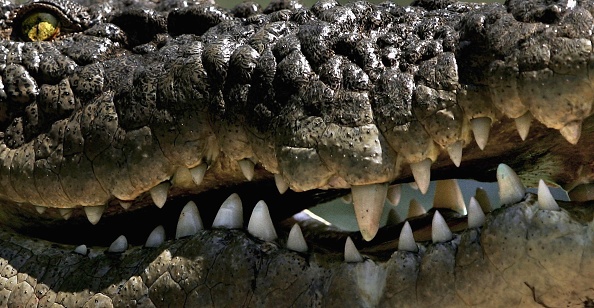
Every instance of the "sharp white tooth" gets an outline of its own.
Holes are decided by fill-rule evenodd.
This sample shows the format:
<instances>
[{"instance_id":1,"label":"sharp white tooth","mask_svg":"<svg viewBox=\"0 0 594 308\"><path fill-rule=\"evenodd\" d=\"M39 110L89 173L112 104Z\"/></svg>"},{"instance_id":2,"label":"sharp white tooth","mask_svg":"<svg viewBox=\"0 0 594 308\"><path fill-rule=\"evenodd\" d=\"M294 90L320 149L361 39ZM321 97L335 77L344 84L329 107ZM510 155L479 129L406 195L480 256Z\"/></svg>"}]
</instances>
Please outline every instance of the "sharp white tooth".
<instances>
[{"instance_id":1,"label":"sharp white tooth","mask_svg":"<svg viewBox=\"0 0 594 308\"><path fill-rule=\"evenodd\" d=\"M461 141L457 141L447 147L447 151L452 162L458 167L460 166L462 158L462 151L463 147Z\"/></svg>"},{"instance_id":2,"label":"sharp white tooth","mask_svg":"<svg viewBox=\"0 0 594 308\"><path fill-rule=\"evenodd\" d=\"M417 252L418 251L418 247L414 239L413 233L411 228L409 222L405 222L405 223L402 228L400 233L398 245L398 250L405 251L413 252Z\"/></svg>"},{"instance_id":3,"label":"sharp white tooth","mask_svg":"<svg viewBox=\"0 0 594 308\"><path fill-rule=\"evenodd\" d=\"M66 220L68 220L71 216L73 212L73 209L71 208L59 208L58 211L62 218Z\"/></svg>"},{"instance_id":4,"label":"sharp white tooth","mask_svg":"<svg viewBox=\"0 0 594 308\"><path fill-rule=\"evenodd\" d=\"M387 220L386 225L394 225L399 224L402 220L398 214L395 208L391 207L389 211Z\"/></svg>"},{"instance_id":5,"label":"sharp white tooth","mask_svg":"<svg viewBox=\"0 0 594 308\"><path fill-rule=\"evenodd\" d=\"M254 173L255 164L249 159L243 159L239 161L238 162L238 163L243 174L248 181L250 181L253 179Z\"/></svg>"},{"instance_id":6,"label":"sharp white tooth","mask_svg":"<svg viewBox=\"0 0 594 308\"><path fill-rule=\"evenodd\" d=\"M524 186L516 173L508 166L504 164L499 164L497 171L497 180L499 188L499 192L500 200L502 204L512 204L520 202L524 197L526 190Z\"/></svg>"},{"instance_id":7,"label":"sharp white tooth","mask_svg":"<svg viewBox=\"0 0 594 308\"><path fill-rule=\"evenodd\" d=\"M132 201L127 201L119 200L119 203L121 207L125 210L128 210L132 204Z\"/></svg>"},{"instance_id":8,"label":"sharp white tooth","mask_svg":"<svg viewBox=\"0 0 594 308\"><path fill-rule=\"evenodd\" d=\"M162 208L166 202L167 198L168 191L171 185L169 182L163 182L150 189L150 194L152 199L154 203L157 207Z\"/></svg>"},{"instance_id":9,"label":"sharp white tooth","mask_svg":"<svg viewBox=\"0 0 594 308\"><path fill-rule=\"evenodd\" d=\"M237 229L243 227L243 213L242 202L237 193L233 193L223 202L214 220L213 224L213 228Z\"/></svg>"},{"instance_id":10,"label":"sharp white tooth","mask_svg":"<svg viewBox=\"0 0 594 308\"><path fill-rule=\"evenodd\" d=\"M408 213L407 214L407 218L411 218L419 216L426 214L426 211L424 207L415 199L411 199L409 205Z\"/></svg>"},{"instance_id":11,"label":"sharp white tooth","mask_svg":"<svg viewBox=\"0 0 594 308\"><path fill-rule=\"evenodd\" d=\"M492 207L487 193L486 190L480 187L477 187L475 191L475 196L473 197L477 200L481 207L484 213L488 213L492 211Z\"/></svg>"},{"instance_id":12,"label":"sharp white tooth","mask_svg":"<svg viewBox=\"0 0 594 308\"><path fill-rule=\"evenodd\" d=\"M430 182L430 168L432 163L431 159L428 158L420 162L410 164L411 171L412 171L414 179L422 194L424 194L427 192Z\"/></svg>"},{"instance_id":13,"label":"sharp white tooth","mask_svg":"<svg viewBox=\"0 0 594 308\"><path fill-rule=\"evenodd\" d=\"M364 240L369 241L373 239L378 231L388 187L387 183L383 183L381 184L357 185L352 185L351 189L353 198L354 209L359 228Z\"/></svg>"},{"instance_id":14,"label":"sharp white tooth","mask_svg":"<svg viewBox=\"0 0 594 308\"><path fill-rule=\"evenodd\" d=\"M98 223L106 207L107 206L84 206L83 208L88 219L90 223L94 225Z\"/></svg>"},{"instance_id":15,"label":"sharp white tooth","mask_svg":"<svg viewBox=\"0 0 594 308\"><path fill-rule=\"evenodd\" d=\"M115 253L120 253L124 252L127 248L128 247L128 243L126 238L124 235L120 235L110 246L108 249L108 252Z\"/></svg>"},{"instance_id":16,"label":"sharp white tooth","mask_svg":"<svg viewBox=\"0 0 594 308\"><path fill-rule=\"evenodd\" d=\"M442 208L454 210L462 215L466 215L466 208L462 193L458 184L457 180L453 179L437 181L434 197L433 208Z\"/></svg>"},{"instance_id":17,"label":"sharp white tooth","mask_svg":"<svg viewBox=\"0 0 594 308\"><path fill-rule=\"evenodd\" d=\"M515 119L515 121L516 127L520 136L522 140L525 140L528 136L531 125L532 120L533 118L529 111L525 113L525 114L520 117Z\"/></svg>"},{"instance_id":18,"label":"sharp white tooth","mask_svg":"<svg viewBox=\"0 0 594 308\"><path fill-rule=\"evenodd\" d=\"M432 243L441 243L449 241L453 238L452 232L450 230L447 224L441 214L436 210L433 217L432 224Z\"/></svg>"},{"instance_id":19,"label":"sharp white tooth","mask_svg":"<svg viewBox=\"0 0 594 308\"><path fill-rule=\"evenodd\" d=\"M345 262L350 263L354 263L363 262L363 259L350 237L347 237L345 244L344 256Z\"/></svg>"},{"instance_id":20,"label":"sharp white tooth","mask_svg":"<svg viewBox=\"0 0 594 308\"><path fill-rule=\"evenodd\" d=\"M582 122L580 121L575 121L568 124L562 128L560 130L561 135L570 143L574 145L578 143L581 134L582 126Z\"/></svg>"},{"instance_id":21,"label":"sharp white tooth","mask_svg":"<svg viewBox=\"0 0 594 308\"><path fill-rule=\"evenodd\" d=\"M487 144L492 120L488 117L481 117L479 118L471 119L470 121L475 140L480 149L483 150Z\"/></svg>"},{"instance_id":22,"label":"sharp white tooth","mask_svg":"<svg viewBox=\"0 0 594 308\"><path fill-rule=\"evenodd\" d=\"M539 207L544 210L559 211L560 209L558 204L552 195L549 188L548 187L542 179L539 182L538 190L537 194Z\"/></svg>"},{"instance_id":23,"label":"sharp white tooth","mask_svg":"<svg viewBox=\"0 0 594 308\"><path fill-rule=\"evenodd\" d=\"M201 184L204 178L207 167L208 167L206 163L203 163L193 168L189 169L192 177L193 182L197 185Z\"/></svg>"},{"instance_id":24,"label":"sharp white tooth","mask_svg":"<svg viewBox=\"0 0 594 308\"><path fill-rule=\"evenodd\" d=\"M81 245L77 246L74 250L75 253L83 255L87 255L88 251L87 246L83 244L84 245Z\"/></svg>"},{"instance_id":25,"label":"sharp white tooth","mask_svg":"<svg viewBox=\"0 0 594 308\"><path fill-rule=\"evenodd\" d=\"M195 234L199 231L204 229L200 215L198 209L196 205L193 201L189 201L184 207L181 212L178 221L175 238L178 239L184 237L190 236Z\"/></svg>"},{"instance_id":26,"label":"sharp white tooth","mask_svg":"<svg viewBox=\"0 0 594 308\"><path fill-rule=\"evenodd\" d=\"M348 194L346 195L345 195L341 197L343 202L348 204L352 203L352 194Z\"/></svg>"},{"instance_id":27,"label":"sharp white tooth","mask_svg":"<svg viewBox=\"0 0 594 308\"><path fill-rule=\"evenodd\" d=\"M252 214L248 223L248 232L254 236L264 241L273 241L277 239L277 234L276 232L270 216L267 204L262 200L260 200L253 209Z\"/></svg>"},{"instance_id":28,"label":"sharp white tooth","mask_svg":"<svg viewBox=\"0 0 594 308\"><path fill-rule=\"evenodd\" d=\"M287 190L289 186L289 185L282 176L283 175L277 174L275 174L274 177L276 186L280 194L284 194Z\"/></svg>"},{"instance_id":29,"label":"sharp white tooth","mask_svg":"<svg viewBox=\"0 0 594 308\"><path fill-rule=\"evenodd\" d=\"M166 236L164 227L161 225L159 225L150 233L144 246L152 248L157 247L163 244L165 240Z\"/></svg>"},{"instance_id":30,"label":"sharp white tooth","mask_svg":"<svg viewBox=\"0 0 594 308\"><path fill-rule=\"evenodd\" d=\"M388 187L386 198L391 205L397 206L401 198L401 193L402 189L400 184L395 184L397 185L392 185Z\"/></svg>"},{"instance_id":31,"label":"sharp white tooth","mask_svg":"<svg viewBox=\"0 0 594 308\"><path fill-rule=\"evenodd\" d=\"M43 214L47 209L47 207L43 206L35 206L36 211L40 214Z\"/></svg>"},{"instance_id":32,"label":"sharp white tooth","mask_svg":"<svg viewBox=\"0 0 594 308\"><path fill-rule=\"evenodd\" d=\"M298 252L305 253L308 251L308 247L306 242L304 238L300 227L298 224L294 224L291 230L290 231L287 242L287 248L294 251Z\"/></svg>"},{"instance_id":33,"label":"sharp white tooth","mask_svg":"<svg viewBox=\"0 0 594 308\"><path fill-rule=\"evenodd\" d=\"M468 228L477 228L483 226L483 225L485 221L485 215L478 201L473 197L471 197L468 208Z\"/></svg>"}]
</instances>

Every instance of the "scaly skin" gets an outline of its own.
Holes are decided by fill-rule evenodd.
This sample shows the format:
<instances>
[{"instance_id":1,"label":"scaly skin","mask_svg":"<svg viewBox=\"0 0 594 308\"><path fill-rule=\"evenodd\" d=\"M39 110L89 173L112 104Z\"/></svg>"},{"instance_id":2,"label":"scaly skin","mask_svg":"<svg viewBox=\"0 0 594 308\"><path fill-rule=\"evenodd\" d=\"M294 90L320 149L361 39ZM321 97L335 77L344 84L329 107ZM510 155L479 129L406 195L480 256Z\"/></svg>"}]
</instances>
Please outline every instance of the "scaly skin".
<instances>
[{"instance_id":1,"label":"scaly skin","mask_svg":"<svg viewBox=\"0 0 594 308\"><path fill-rule=\"evenodd\" d=\"M0 220L7 229L1 233L0 303L11 307L58 304L67 307L86 305L193 306L335 306L355 303L361 306L428 306L591 305L594 291L592 215L586 203L561 212L539 210L531 194L524 201L489 213L485 227L466 230L447 243L424 244L418 253L405 252L374 242L364 249L373 260L355 264L342 263L342 256L317 246L307 255L290 252L274 243L263 243L239 231L203 231L192 238L170 241L156 249L134 248L118 256L92 253L85 257L71 253L73 247L33 239L19 233L68 242L87 241L92 233L106 242L127 231L115 226L118 217L143 217L149 211L148 190L163 182L172 183L166 208L179 214L176 203L196 194L224 189L261 188L262 198L269 198L272 176L278 173L294 192L271 207L312 198L312 190L412 180L411 165L430 159L433 178L468 177L493 180L493 171L499 162L509 163L532 186L540 177L569 190L592 181L594 122L591 116L594 97L590 76L594 4L589 2L546 4L536 1L511 1L504 6L423 1L408 9L390 4L375 6L360 2L342 7L331 1L321 2L308 11L295 2L278 2L263 11L246 3L230 12L204 4L173 10L174 4L141 4L126 9L120 2L84 7L60 1L42 5L62 18L60 33L47 42L25 42L19 27L24 17L41 6L3 7L11 21L2 23L0 114L1 149L0 154ZM483 117L492 121L489 143L482 151L472 142L471 123ZM82 210L75 210L67 222L58 219L67 209L108 205L99 226L89 227ZM245 184L236 162L247 159L257 164L255 185ZM526 142L520 141L512 119L534 117ZM194 185L188 169L208 164L204 182ZM459 169L447 156L461 145L464 149ZM133 213L122 214L119 201L132 203ZM52 208L40 217L33 206ZM206 208L221 204L210 200Z\"/></svg>"}]
</instances>

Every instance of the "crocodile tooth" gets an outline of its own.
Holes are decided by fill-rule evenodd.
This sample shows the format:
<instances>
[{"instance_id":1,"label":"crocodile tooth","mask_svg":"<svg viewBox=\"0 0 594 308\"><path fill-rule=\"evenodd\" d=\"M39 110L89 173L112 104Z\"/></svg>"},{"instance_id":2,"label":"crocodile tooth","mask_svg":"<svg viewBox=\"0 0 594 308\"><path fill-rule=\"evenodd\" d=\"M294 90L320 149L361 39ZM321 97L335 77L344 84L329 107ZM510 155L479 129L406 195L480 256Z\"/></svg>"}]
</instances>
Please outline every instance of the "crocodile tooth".
<instances>
[{"instance_id":1,"label":"crocodile tooth","mask_svg":"<svg viewBox=\"0 0 594 308\"><path fill-rule=\"evenodd\" d=\"M453 235L444 219L437 209L433 215L432 224L432 243L441 243L449 241L453 238Z\"/></svg>"},{"instance_id":2,"label":"crocodile tooth","mask_svg":"<svg viewBox=\"0 0 594 308\"><path fill-rule=\"evenodd\" d=\"M47 209L47 207L43 206L35 206L36 211L40 214L43 214Z\"/></svg>"},{"instance_id":3,"label":"crocodile tooth","mask_svg":"<svg viewBox=\"0 0 594 308\"><path fill-rule=\"evenodd\" d=\"M580 121L573 121L575 122L571 122L559 130L562 136L570 143L574 145L578 143L581 134L582 126L582 122Z\"/></svg>"},{"instance_id":4,"label":"crocodile tooth","mask_svg":"<svg viewBox=\"0 0 594 308\"><path fill-rule=\"evenodd\" d=\"M477 187L475 191L475 195L474 197L480 205L484 213L488 213L492 211L492 207L487 193L486 190L481 187Z\"/></svg>"},{"instance_id":5,"label":"crocodile tooth","mask_svg":"<svg viewBox=\"0 0 594 308\"><path fill-rule=\"evenodd\" d=\"M347 237L345 244L344 254L344 258L345 262L350 263L356 263L363 262L363 259L361 255L352 241L351 237Z\"/></svg>"},{"instance_id":6,"label":"crocodile tooth","mask_svg":"<svg viewBox=\"0 0 594 308\"><path fill-rule=\"evenodd\" d=\"M544 210L559 211L560 209L558 204L552 195L549 188L548 187L542 179L540 179L537 193L539 208Z\"/></svg>"},{"instance_id":7,"label":"crocodile tooth","mask_svg":"<svg viewBox=\"0 0 594 308\"><path fill-rule=\"evenodd\" d=\"M532 120L533 118L529 111L525 113L525 114L518 118L514 119L518 133L522 140L526 140L527 136L528 136L531 125Z\"/></svg>"},{"instance_id":8,"label":"crocodile tooth","mask_svg":"<svg viewBox=\"0 0 594 308\"><path fill-rule=\"evenodd\" d=\"M196 185L200 185L204 179L205 173L207 169L208 165L204 163L192 168L189 169L193 181Z\"/></svg>"},{"instance_id":9,"label":"crocodile tooth","mask_svg":"<svg viewBox=\"0 0 594 308\"><path fill-rule=\"evenodd\" d=\"M300 227L298 224L294 224L290 231L287 242L287 248L294 251L298 252L305 253L308 251L308 247L306 242L304 238Z\"/></svg>"},{"instance_id":10,"label":"crocodile tooth","mask_svg":"<svg viewBox=\"0 0 594 308\"><path fill-rule=\"evenodd\" d=\"M101 218L103 213L106 208L106 206L84 206L83 208L88 219L91 224L96 225L99 221Z\"/></svg>"},{"instance_id":11,"label":"crocodile tooth","mask_svg":"<svg viewBox=\"0 0 594 308\"><path fill-rule=\"evenodd\" d=\"M119 200L119 203L121 207L125 210L128 210L132 204L134 202L130 201L127 201Z\"/></svg>"},{"instance_id":12,"label":"crocodile tooth","mask_svg":"<svg viewBox=\"0 0 594 308\"><path fill-rule=\"evenodd\" d=\"M409 223L409 221L405 222L401 230L399 238L398 246L398 250L403 251L416 252L418 251L418 247L414 239L413 233Z\"/></svg>"},{"instance_id":13,"label":"crocodile tooth","mask_svg":"<svg viewBox=\"0 0 594 308\"><path fill-rule=\"evenodd\" d=\"M247 229L250 234L264 241L272 241L277 239L277 234L271 219L267 204L261 199L256 205L253 210L249 221Z\"/></svg>"},{"instance_id":14,"label":"crocodile tooth","mask_svg":"<svg viewBox=\"0 0 594 308\"><path fill-rule=\"evenodd\" d=\"M437 181L435 191L433 204L433 208L442 208L454 210L462 215L466 215L466 206L463 197L462 193L458 184L457 180L453 179L446 180Z\"/></svg>"},{"instance_id":15,"label":"crocodile tooth","mask_svg":"<svg viewBox=\"0 0 594 308\"><path fill-rule=\"evenodd\" d=\"M343 202L347 204L351 204L352 202L352 194L349 194L345 195L341 197Z\"/></svg>"},{"instance_id":16,"label":"crocodile tooth","mask_svg":"<svg viewBox=\"0 0 594 308\"><path fill-rule=\"evenodd\" d=\"M411 199L409 205L408 213L407 214L407 218L411 218L419 216L426 214L426 211L424 207L415 199Z\"/></svg>"},{"instance_id":17,"label":"crocodile tooth","mask_svg":"<svg viewBox=\"0 0 594 308\"><path fill-rule=\"evenodd\" d=\"M73 212L73 209L71 208L59 208L58 211L61 216L64 220L68 220L71 216Z\"/></svg>"},{"instance_id":18,"label":"crocodile tooth","mask_svg":"<svg viewBox=\"0 0 594 308\"><path fill-rule=\"evenodd\" d=\"M189 201L184 207L181 212L178 221L175 238L178 239L184 237L190 236L195 234L199 231L204 229L200 215L198 209L196 205L193 201Z\"/></svg>"},{"instance_id":19,"label":"crocodile tooth","mask_svg":"<svg viewBox=\"0 0 594 308\"><path fill-rule=\"evenodd\" d=\"M120 235L116 240L114 240L108 249L108 252L115 253L121 253L125 251L128 247L128 242L125 236L124 235Z\"/></svg>"},{"instance_id":20,"label":"crocodile tooth","mask_svg":"<svg viewBox=\"0 0 594 308\"><path fill-rule=\"evenodd\" d=\"M236 229L243 227L243 213L242 202L237 193L233 193L223 202L218 212L217 213L212 226L213 228Z\"/></svg>"},{"instance_id":21,"label":"crocodile tooth","mask_svg":"<svg viewBox=\"0 0 594 308\"><path fill-rule=\"evenodd\" d=\"M447 151L452 162L458 167L460 166L462 158L462 151L463 147L461 141L456 141L456 142L452 144L447 147Z\"/></svg>"},{"instance_id":22,"label":"crocodile tooth","mask_svg":"<svg viewBox=\"0 0 594 308\"><path fill-rule=\"evenodd\" d=\"M398 205L399 202L401 198L401 193L402 191L400 183L395 185L392 185L388 187L386 198L390 204L394 205L394 206Z\"/></svg>"},{"instance_id":23,"label":"crocodile tooth","mask_svg":"<svg viewBox=\"0 0 594 308\"><path fill-rule=\"evenodd\" d=\"M353 199L354 209L359 228L364 240L369 241L373 239L378 231L388 187L387 183L383 183L381 184L353 185L351 188Z\"/></svg>"},{"instance_id":24,"label":"crocodile tooth","mask_svg":"<svg viewBox=\"0 0 594 308\"><path fill-rule=\"evenodd\" d=\"M430 168L432 163L431 159L427 158L422 161L415 163L410 164L410 166L413 176L418 187L422 194L424 194L427 192L430 182Z\"/></svg>"},{"instance_id":25,"label":"crocodile tooth","mask_svg":"<svg viewBox=\"0 0 594 308\"><path fill-rule=\"evenodd\" d=\"M483 225L485 221L485 215L478 201L473 197L471 197L468 208L468 216L467 214L468 222L468 228L477 228L483 226Z\"/></svg>"},{"instance_id":26,"label":"crocodile tooth","mask_svg":"<svg viewBox=\"0 0 594 308\"><path fill-rule=\"evenodd\" d=\"M238 163L243 174L248 181L250 181L253 179L254 173L255 164L249 159L243 159L239 161L238 162Z\"/></svg>"},{"instance_id":27,"label":"crocodile tooth","mask_svg":"<svg viewBox=\"0 0 594 308\"><path fill-rule=\"evenodd\" d=\"M165 239L166 236L164 227L161 225L159 225L150 233L146 241L144 246L152 248L157 247L164 243Z\"/></svg>"},{"instance_id":28,"label":"crocodile tooth","mask_svg":"<svg viewBox=\"0 0 594 308\"><path fill-rule=\"evenodd\" d=\"M274 177L276 186L280 194L284 194L287 190L289 186L289 185L280 174L275 174Z\"/></svg>"},{"instance_id":29,"label":"crocodile tooth","mask_svg":"<svg viewBox=\"0 0 594 308\"><path fill-rule=\"evenodd\" d=\"M395 225L399 224L402 220L398 214L396 210L397 209L393 207L389 209L386 225L390 226L391 225Z\"/></svg>"},{"instance_id":30,"label":"crocodile tooth","mask_svg":"<svg viewBox=\"0 0 594 308\"><path fill-rule=\"evenodd\" d=\"M594 200L594 184L581 184L572 189L568 192L568 195L571 201L578 201L582 202L587 201Z\"/></svg>"},{"instance_id":31,"label":"crocodile tooth","mask_svg":"<svg viewBox=\"0 0 594 308\"><path fill-rule=\"evenodd\" d=\"M490 129L492 121L490 117L481 117L479 118L475 118L470 120L471 126L474 136L476 142L480 149L483 150L487 144L489 136Z\"/></svg>"},{"instance_id":32,"label":"crocodile tooth","mask_svg":"<svg viewBox=\"0 0 594 308\"><path fill-rule=\"evenodd\" d=\"M167 196L169 189L171 185L169 182L163 182L150 189L150 194L152 199L154 203L157 207L162 208L167 200Z\"/></svg>"},{"instance_id":33,"label":"crocodile tooth","mask_svg":"<svg viewBox=\"0 0 594 308\"><path fill-rule=\"evenodd\" d=\"M87 255L88 251L87 246L83 244L78 246L72 251L78 254L85 255Z\"/></svg>"},{"instance_id":34,"label":"crocodile tooth","mask_svg":"<svg viewBox=\"0 0 594 308\"><path fill-rule=\"evenodd\" d=\"M496 175L499 188L499 192L500 200L502 204L513 204L521 201L524 197L526 190L524 186L516 173L508 166L504 164L499 164Z\"/></svg>"}]
</instances>

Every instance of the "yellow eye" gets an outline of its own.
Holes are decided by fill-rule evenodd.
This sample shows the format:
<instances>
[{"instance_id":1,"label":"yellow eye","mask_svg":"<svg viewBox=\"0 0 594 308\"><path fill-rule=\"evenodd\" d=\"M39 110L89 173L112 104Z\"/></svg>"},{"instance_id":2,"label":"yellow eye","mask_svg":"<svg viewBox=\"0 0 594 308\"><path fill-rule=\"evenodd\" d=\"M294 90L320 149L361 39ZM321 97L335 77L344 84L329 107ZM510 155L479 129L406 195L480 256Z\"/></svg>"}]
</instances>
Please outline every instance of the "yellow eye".
<instances>
[{"instance_id":1,"label":"yellow eye","mask_svg":"<svg viewBox=\"0 0 594 308\"><path fill-rule=\"evenodd\" d=\"M42 12L35 12L26 17L23 21L21 25L23 35L32 41L39 41L50 40L54 38L59 35L60 29L60 24L57 18L50 13Z\"/></svg>"}]
</instances>

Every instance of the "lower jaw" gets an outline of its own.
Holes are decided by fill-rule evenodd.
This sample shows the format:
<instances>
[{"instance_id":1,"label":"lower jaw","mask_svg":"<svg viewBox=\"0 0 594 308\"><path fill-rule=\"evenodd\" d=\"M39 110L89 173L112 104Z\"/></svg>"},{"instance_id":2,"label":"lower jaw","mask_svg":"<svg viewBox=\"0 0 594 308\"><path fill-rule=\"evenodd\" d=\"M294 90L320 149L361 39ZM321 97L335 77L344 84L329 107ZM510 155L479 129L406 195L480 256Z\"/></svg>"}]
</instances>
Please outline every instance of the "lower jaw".
<instances>
[{"instance_id":1,"label":"lower jaw","mask_svg":"<svg viewBox=\"0 0 594 308\"><path fill-rule=\"evenodd\" d=\"M0 232L0 306L16 307L28 304L61 304L68 307L85 305L144 306L277 306L427 306L435 304L458 307L467 305L496 306L542 305L547 306L592 305L594 296L594 229L592 204L582 204L577 207L553 211L540 209L534 195L527 194L524 201L489 212L483 227L462 230L449 241L439 243L417 242L418 252L399 251L393 246L374 251L378 246L362 247L363 262L347 263L342 253L317 247L311 247L308 253L297 253L284 248L285 238L266 243L241 230L203 230L190 237L168 241L156 248L133 247L122 253L106 253L104 248L92 248L87 255L72 253L74 247L29 238L7 231ZM345 233L335 237L339 247L344 245ZM415 240L422 236L417 232Z\"/></svg>"}]
</instances>

